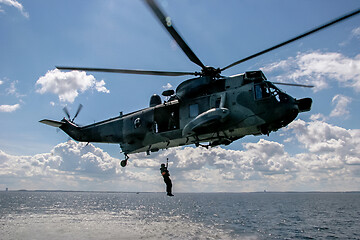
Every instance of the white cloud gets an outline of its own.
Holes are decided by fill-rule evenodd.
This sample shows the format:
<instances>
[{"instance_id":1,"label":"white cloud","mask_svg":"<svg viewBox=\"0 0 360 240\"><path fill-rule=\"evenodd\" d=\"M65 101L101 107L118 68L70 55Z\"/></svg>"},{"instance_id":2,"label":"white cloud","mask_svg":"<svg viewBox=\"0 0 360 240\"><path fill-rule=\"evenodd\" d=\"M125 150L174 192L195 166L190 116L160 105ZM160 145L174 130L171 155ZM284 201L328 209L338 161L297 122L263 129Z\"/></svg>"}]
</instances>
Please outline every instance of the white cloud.
<instances>
[{"instance_id":1,"label":"white cloud","mask_svg":"<svg viewBox=\"0 0 360 240\"><path fill-rule=\"evenodd\" d=\"M4 183L5 179L14 179L9 185L13 188L28 188L32 186L33 188L56 189L75 189L82 190L85 186L93 184L94 188L98 184L106 183L109 178L116 179L120 171L118 171L119 165L118 159L112 158L105 152L100 149L93 146L92 144L86 145L86 143L77 143L73 141L59 144L52 149L49 153L37 154L33 156L16 156L7 154L0 150L0 178ZM26 185L18 186L24 178L26 181Z\"/></svg>"},{"instance_id":2,"label":"white cloud","mask_svg":"<svg viewBox=\"0 0 360 240\"><path fill-rule=\"evenodd\" d=\"M359 92L360 90L360 54L352 58L346 57L340 53L332 52L311 52L309 53L299 53L295 58L291 57L286 60L270 64L262 68L264 72L276 74L276 80L278 81L285 82L292 81L296 83L311 84L315 86L315 91L323 89L329 86L328 85L330 80L338 82L341 87L350 87Z\"/></svg>"},{"instance_id":3,"label":"white cloud","mask_svg":"<svg viewBox=\"0 0 360 240\"><path fill-rule=\"evenodd\" d=\"M172 148L160 153L155 156L156 159L162 159L162 163L166 161L166 157L170 159L170 167L175 174L177 179L180 179L193 182L200 181L216 184L221 184L231 180L237 181L266 179L268 176L296 172L297 168L291 160L291 158L284 150L284 146L278 143L260 139L258 143L244 143L244 151L226 150L222 148L218 147L210 149L189 147L181 148ZM160 160L147 165L147 167L151 168L160 166ZM149 162L148 159L142 159L130 160L138 165L140 161ZM214 179L210 173L217 175ZM145 162L141 167L146 167Z\"/></svg>"},{"instance_id":4,"label":"white cloud","mask_svg":"<svg viewBox=\"0 0 360 240\"><path fill-rule=\"evenodd\" d=\"M309 191L314 190L333 191L359 190L360 178L358 174L360 170L360 129L349 130L320 121L306 122L297 119L287 127L283 135L292 134L292 145L296 144L305 148L302 154L291 154L286 151L286 146L280 143L261 139L256 143L243 143L243 150L228 150L218 147L209 149L189 147L173 148L146 156L144 153L130 155L127 168L121 168L119 159L112 157L101 149L91 144L79 143L72 141L59 144L48 153L39 154L32 156L13 156L0 151L0 180L13 179L13 187L25 188L29 185L34 188L59 189L88 190L152 191L164 191L164 185L159 170L160 164L166 162L169 157L169 168L174 187L174 192L253 191L260 191L264 189L276 191ZM21 185L25 178L28 185ZM299 144L293 142L298 140Z\"/></svg>"},{"instance_id":5,"label":"white cloud","mask_svg":"<svg viewBox=\"0 0 360 240\"><path fill-rule=\"evenodd\" d=\"M339 94L338 94L333 97L332 101L332 105L335 105L334 109L333 109L329 115L330 116L325 116L325 115L321 113L313 114L310 116L310 120L315 121L326 121L334 117L341 117L344 119L348 118L350 116L350 112L348 106L352 101L352 98Z\"/></svg>"},{"instance_id":6,"label":"white cloud","mask_svg":"<svg viewBox=\"0 0 360 240\"><path fill-rule=\"evenodd\" d=\"M349 97L343 95L339 95L339 94L335 96L334 96L332 100L333 105L335 105L335 107L330 114L330 117L340 117L347 118L349 114L348 106L351 102L353 100Z\"/></svg>"},{"instance_id":7,"label":"white cloud","mask_svg":"<svg viewBox=\"0 0 360 240\"><path fill-rule=\"evenodd\" d=\"M16 104L12 105L0 105L0 112L13 112L20 108L20 104Z\"/></svg>"},{"instance_id":8,"label":"white cloud","mask_svg":"<svg viewBox=\"0 0 360 240\"><path fill-rule=\"evenodd\" d=\"M107 89L106 90L105 84L106 84L104 80L100 80L99 82L95 82L95 88L98 92L109 93L111 92Z\"/></svg>"},{"instance_id":9,"label":"white cloud","mask_svg":"<svg viewBox=\"0 0 360 240\"><path fill-rule=\"evenodd\" d=\"M68 142L59 144L50 152L54 156L58 156L61 160L61 161L58 167L61 170L69 172L74 172L83 173L87 175L96 174L104 174L104 176L110 176L116 174L116 168L118 164L118 160L111 157L105 152L91 144L86 145L86 143L77 143L73 141L68 141Z\"/></svg>"},{"instance_id":10,"label":"white cloud","mask_svg":"<svg viewBox=\"0 0 360 240\"><path fill-rule=\"evenodd\" d=\"M173 86L169 83L165 84L167 85L162 86L162 88L167 90L172 88Z\"/></svg>"},{"instance_id":11,"label":"white cloud","mask_svg":"<svg viewBox=\"0 0 360 240\"><path fill-rule=\"evenodd\" d=\"M6 89L6 93L9 95L12 95L19 99L20 99L26 95L24 95L20 94L17 89L16 86L16 85L18 82L17 80L15 81L10 82L10 86Z\"/></svg>"},{"instance_id":12,"label":"white cloud","mask_svg":"<svg viewBox=\"0 0 360 240\"><path fill-rule=\"evenodd\" d=\"M323 122L319 121L307 122L300 120L296 120L287 127L291 134L295 133L297 141L305 148L303 153L294 156L299 166L301 166L297 179L298 183L305 185L306 181L315 190L323 191L325 185L328 190L335 191L344 191L352 189L355 186L360 186L360 179L359 175L360 167L360 129L346 129Z\"/></svg>"},{"instance_id":13,"label":"white cloud","mask_svg":"<svg viewBox=\"0 0 360 240\"><path fill-rule=\"evenodd\" d=\"M5 80L0 80L0 85L9 85L9 87L5 88L5 94L8 95L15 96L20 103L15 104L11 105L6 104L0 105L0 112L13 112L20 108L21 105L19 104L23 103L22 98L22 97L26 96L24 95L19 94L17 90L16 85L19 82L17 81L10 82L9 79L5 78L3 79Z\"/></svg>"},{"instance_id":14,"label":"white cloud","mask_svg":"<svg viewBox=\"0 0 360 240\"><path fill-rule=\"evenodd\" d=\"M140 154L131 157L130 161L145 170L154 168L158 169L161 162L166 162L166 157L170 159L170 170L178 191L260 191L264 189L280 191L307 191L311 190L330 191L341 191L359 189L360 178L356 172L360 170L360 134L360 130L348 130L318 121L308 123L298 119L286 129L304 148L304 153L292 155L285 151L286 147L282 144L261 139L256 143L243 143L244 150L226 150L219 147L210 149L186 147L182 148L172 148L154 155L144 157Z\"/></svg>"},{"instance_id":15,"label":"white cloud","mask_svg":"<svg viewBox=\"0 0 360 240\"><path fill-rule=\"evenodd\" d=\"M314 114L310 116L310 120L315 121L326 121L328 118L322 114L320 113L316 114Z\"/></svg>"},{"instance_id":16,"label":"white cloud","mask_svg":"<svg viewBox=\"0 0 360 240\"><path fill-rule=\"evenodd\" d=\"M82 93L90 89L94 89L99 92L109 93L110 92L105 86L105 82L102 80L97 82L93 75L87 75L86 72L79 71L63 72L57 69L49 71L44 76L40 77L35 84L41 87L37 91L38 93L43 94L48 92L56 94L61 102L66 102L73 103L75 99L79 94L80 91Z\"/></svg>"},{"instance_id":17,"label":"white cloud","mask_svg":"<svg viewBox=\"0 0 360 240\"><path fill-rule=\"evenodd\" d=\"M311 153L309 156L313 154L319 159L325 160L325 162L330 160L335 162L335 159L343 165L346 164L360 164L360 129L346 129L323 122L319 121L310 122L306 122L302 120L296 120L286 128L296 134L297 140Z\"/></svg>"},{"instance_id":18,"label":"white cloud","mask_svg":"<svg viewBox=\"0 0 360 240\"><path fill-rule=\"evenodd\" d=\"M29 18L29 14L26 12L22 4L19 2L15 0L0 0L0 4L4 4L9 6L17 8L22 14L24 17ZM5 11L0 8L0 12L4 12Z\"/></svg>"}]
</instances>

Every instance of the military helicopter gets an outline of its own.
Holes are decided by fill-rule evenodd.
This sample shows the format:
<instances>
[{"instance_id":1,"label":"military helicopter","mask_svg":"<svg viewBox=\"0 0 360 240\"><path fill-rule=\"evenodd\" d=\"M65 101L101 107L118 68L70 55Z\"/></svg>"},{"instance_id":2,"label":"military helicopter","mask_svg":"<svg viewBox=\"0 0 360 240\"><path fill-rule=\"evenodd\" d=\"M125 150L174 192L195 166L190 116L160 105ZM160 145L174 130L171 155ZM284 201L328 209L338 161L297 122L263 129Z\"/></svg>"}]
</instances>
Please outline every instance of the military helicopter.
<instances>
[{"instance_id":1,"label":"military helicopter","mask_svg":"<svg viewBox=\"0 0 360 240\"><path fill-rule=\"evenodd\" d=\"M163 102L160 96L155 94L150 99L149 107L126 114L84 126L79 126L73 122L81 110L82 104L72 119L69 113L64 107L67 117L59 121L44 119L39 122L61 129L76 141L120 144L121 149L125 157L120 166L125 167L130 154L142 152L149 154L164 149L192 144L208 148L220 145L227 145L247 135L266 135L288 125L302 112L310 111L312 103L312 98L295 99L278 88L274 84L281 84L302 87L314 87L307 85L269 82L262 71L250 71L228 77L220 75L224 70L288 44L360 13L360 9L338 18L291 39L235 62L223 68L217 68L205 66L175 29L170 18L166 16L154 0L144 0L164 27L191 61L201 68L201 72L178 72L120 69L89 68L81 67L56 67L62 70L73 70L168 76L180 76L191 75L196 77L183 82L174 90L166 90L161 94L168 99Z\"/></svg>"}]
</instances>

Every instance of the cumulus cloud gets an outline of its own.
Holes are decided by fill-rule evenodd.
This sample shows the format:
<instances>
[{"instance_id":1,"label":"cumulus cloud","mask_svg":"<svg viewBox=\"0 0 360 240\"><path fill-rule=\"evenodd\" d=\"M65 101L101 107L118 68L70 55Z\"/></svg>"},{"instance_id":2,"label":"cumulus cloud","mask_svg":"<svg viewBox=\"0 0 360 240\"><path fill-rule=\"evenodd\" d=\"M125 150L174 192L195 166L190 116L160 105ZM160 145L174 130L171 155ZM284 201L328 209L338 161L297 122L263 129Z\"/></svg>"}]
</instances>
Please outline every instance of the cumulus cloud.
<instances>
[{"instance_id":1,"label":"cumulus cloud","mask_svg":"<svg viewBox=\"0 0 360 240\"><path fill-rule=\"evenodd\" d=\"M14 7L19 10L24 17L29 18L29 15L25 10L23 6L19 1L13 0L0 0L0 4L4 4L9 6ZM1 9L1 5L0 8L0 12L5 12Z\"/></svg>"},{"instance_id":2,"label":"cumulus cloud","mask_svg":"<svg viewBox=\"0 0 360 240\"><path fill-rule=\"evenodd\" d=\"M76 173L80 175L92 176L96 176L96 174L104 174L104 176L116 175L117 171L118 160L111 157L105 152L91 144L86 145L86 143L77 143L73 141L66 141L68 142L58 144L49 153L39 154L32 156L12 156L0 151L1 174L7 174L19 176L23 175L30 176L35 176L39 175L44 176L52 172L73 174Z\"/></svg>"},{"instance_id":3,"label":"cumulus cloud","mask_svg":"<svg viewBox=\"0 0 360 240\"><path fill-rule=\"evenodd\" d=\"M40 87L36 91L41 94L47 93L49 92L58 95L60 102L66 102L73 103L75 99L79 94L91 89L94 89L99 92L107 93L111 92L107 89L106 89L104 80L97 81L93 75L87 75L86 72L80 71L62 72L56 69L49 71L44 75L37 80L36 85Z\"/></svg>"},{"instance_id":4,"label":"cumulus cloud","mask_svg":"<svg viewBox=\"0 0 360 240\"><path fill-rule=\"evenodd\" d=\"M298 120L289 125L285 133L290 133L292 137L288 142L292 145L296 144L303 147L303 153L291 155L283 144L262 139L255 143L243 143L243 150L228 150L218 147L209 149L188 147L180 148L172 148L151 156L143 156L143 154L137 154L131 157L130 162L144 170L158 168L161 162L166 162L166 157L170 159L170 170L178 190L187 191L258 191L264 189L269 189L281 191L304 190L340 191L358 189L354 184L360 182L359 177L357 173L360 169L360 130L349 130L318 121L308 122Z\"/></svg>"},{"instance_id":5,"label":"cumulus cloud","mask_svg":"<svg viewBox=\"0 0 360 240\"><path fill-rule=\"evenodd\" d=\"M159 163L154 169L143 171L144 169L137 167L130 161L127 168L121 168L119 159L112 157L101 149L92 144L80 143L71 140L57 145L49 152L47 153L36 154L31 156L20 156L12 155L0 150L0 181L11 189L52 189L75 190L96 190L141 191L161 191L163 188L163 183L159 177L158 169Z\"/></svg>"},{"instance_id":6,"label":"cumulus cloud","mask_svg":"<svg viewBox=\"0 0 360 240\"><path fill-rule=\"evenodd\" d=\"M181 148L172 148L160 153L155 156L155 159L162 159L162 163L166 161L166 157L170 159L169 165L177 180L188 182L205 182L207 186L219 186L230 181L234 183L238 181L255 180L263 180L270 176L278 175L287 173L291 174L297 172L297 166L291 161L291 157L285 152L282 144L261 139L256 143L244 143L244 151L234 150L226 150L220 147L210 149L189 147ZM141 158L138 153L135 158L130 160L136 165L145 168L150 168L159 167L161 160L155 161L150 158L152 157Z\"/></svg>"},{"instance_id":7,"label":"cumulus cloud","mask_svg":"<svg viewBox=\"0 0 360 240\"><path fill-rule=\"evenodd\" d=\"M257 142L244 142L242 150L228 150L218 147L208 149L191 147L179 147L153 153L149 156L142 153L130 155L127 168L121 168L119 159L112 157L101 149L91 144L79 143L72 141L59 144L48 153L39 154L32 156L12 156L0 150L0 180L11 179L18 184L25 180L27 184L33 183L33 188L61 189L90 190L152 191L164 191L164 185L159 170L161 163L165 163L169 158L169 168L174 187L174 192L218 192L260 191L264 189L278 191L309 191L313 190L332 191L359 190L360 180L358 173L360 169L360 129L346 129L319 121L306 122L302 120L296 120L285 129L284 135L291 134L290 146L298 145L303 148L302 153L289 153L286 146L282 143L261 139Z\"/></svg>"},{"instance_id":8,"label":"cumulus cloud","mask_svg":"<svg viewBox=\"0 0 360 240\"><path fill-rule=\"evenodd\" d=\"M340 53L332 52L324 52L315 51L317 52L303 53L298 53L296 57L291 57L285 60L284 60L270 64L262 68L263 72L274 73L276 76L276 80L282 82L292 81L296 83L311 84L315 86L315 91L318 91L327 87L328 87L329 81L337 81L341 87L350 87L359 93L360 89L360 54L352 58L346 57Z\"/></svg>"},{"instance_id":9,"label":"cumulus cloud","mask_svg":"<svg viewBox=\"0 0 360 240\"><path fill-rule=\"evenodd\" d=\"M360 169L360 129L346 129L320 121L306 122L301 120L297 120L288 125L287 129L291 134L295 134L296 141L304 148L303 152L294 156L299 166L301 166L297 179L298 183L304 184L308 182L309 186L312 186L313 190L324 190L324 186L331 191L344 191L359 188L353 186L358 186L360 183L359 173Z\"/></svg>"},{"instance_id":10,"label":"cumulus cloud","mask_svg":"<svg viewBox=\"0 0 360 240\"><path fill-rule=\"evenodd\" d=\"M101 185L110 179L115 180L121 172L118 159L112 157L107 153L91 144L81 143L77 143L73 141L70 141L56 145L49 153L38 154L31 156L16 156L8 154L0 150L0 178L2 182L12 180L8 185L16 185L26 179L26 184L18 188L27 188L31 187L35 188L54 189L75 189L82 190L85 186L93 184L95 186L99 184ZM95 188L88 187L90 190Z\"/></svg>"},{"instance_id":11,"label":"cumulus cloud","mask_svg":"<svg viewBox=\"0 0 360 240\"><path fill-rule=\"evenodd\" d=\"M20 108L20 104L16 104L12 105L0 105L0 112L13 112Z\"/></svg>"},{"instance_id":12,"label":"cumulus cloud","mask_svg":"<svg viewBox=\"0 0 360 240\"><path fill-rule=\"evenodd\" d=\"M287 126L287 130L290 130L295 133L297 140L311 153L306 155L310 159L316 158L317 160L325 163L330 161L332 166L335 161L337 165L342 167L347 164L351 165L356 164L360 165L360 129L346 129L323 122L320 121L306 122L302 120L296 120Z\"/></svg>"},{"instance_id":13,"label":"cumulus cloud","mask_svg":"<svg viewBox=\"0 0 360 240\"><path fill-rule=\"evenodd\" d=\"M118 164L118 160L109 156L107 153L91 144L86 145L86 143L79 143L72 141L67 141L69 142L58 144L51 152L51 154L60 158L61 161L57 169L69 172L74 172L83 173L87 175L96 174L103 174L109 176L116 174L116 168Z\"/></svg>"}]
</instances>

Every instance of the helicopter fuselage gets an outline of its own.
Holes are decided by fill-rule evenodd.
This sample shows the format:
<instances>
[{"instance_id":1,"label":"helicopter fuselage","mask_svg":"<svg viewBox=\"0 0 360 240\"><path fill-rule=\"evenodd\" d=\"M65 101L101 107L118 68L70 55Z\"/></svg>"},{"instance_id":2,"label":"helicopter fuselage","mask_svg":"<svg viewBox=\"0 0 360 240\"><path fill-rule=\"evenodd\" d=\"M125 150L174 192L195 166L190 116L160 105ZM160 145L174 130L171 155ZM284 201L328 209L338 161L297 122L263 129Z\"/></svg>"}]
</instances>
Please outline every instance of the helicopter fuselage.
<instances>
[{"instance_id":1,"label":"helicopter fuselage","mask_svg":"<svg viewBox=\"0 0 360 240\"><path fill-rule=\"evenodd\" d=\"M307 98L298 100L281 91L265 78L261 71L256 71L213 80L208 77L201 77L188 80L180 84L176 90L176 95L171 96L169 100L162 102L159 96L154 95L150 102L150 107L131 113L82 127L77 126L68 120L64 119L60 128L75 140L85 142L114 143L120 144L123 153L128 154L142 152L155 152L162 149L192 144L206 146L227 145L234 141L247 135L254 135L267 134L285 126L295 119L299 112L309 111L311 106L311 99Z\"/></svg>"}]
</instances>

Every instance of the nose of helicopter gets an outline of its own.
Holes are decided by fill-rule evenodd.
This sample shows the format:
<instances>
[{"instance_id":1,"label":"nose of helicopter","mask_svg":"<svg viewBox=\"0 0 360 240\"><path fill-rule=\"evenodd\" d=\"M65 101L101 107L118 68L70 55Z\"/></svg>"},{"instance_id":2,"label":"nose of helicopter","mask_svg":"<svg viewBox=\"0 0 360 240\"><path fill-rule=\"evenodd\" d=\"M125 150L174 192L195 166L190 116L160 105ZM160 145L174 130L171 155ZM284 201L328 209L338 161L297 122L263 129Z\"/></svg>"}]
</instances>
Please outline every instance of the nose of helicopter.
<instances>
[{"instance_id":1,"label":"nose of helicopter","mask_svg":"<svg viewBox=\"0 0 360 240\"><path fill-rule=\"evenodd\" d=\"M297 116L299 112L299 109L297 104L291 104L286 112L286 113L280 122L281 124L280 128L286 126L294 120Z\"/></svg>"},{"instance_id":2,"label":"nose of helicopter","mask_svg":"<svg viewBox=\"0 0 360 240\"><path fill-rule=\"evenodd\" d=\"M285 126L292 122L297 116L299 113L304 112L310 111L312 103L312 99L310 98L295 99L291 98L291 99L289 102L289 108L287 109L285 117L282 119L281 124L283 126Z\"/></svg>"},{"instance_id":3,"label":"nose of helicopter","mask_svg":"<svg viewBox=\"0 0 360 240\"><path fill-rule=\"evenodd\" d=\"M298 106L299 112L306 112L311 110L312 100L311 98L301 98L303 99L295 100L295 101Z\"/></svg>"}]
</instances>

